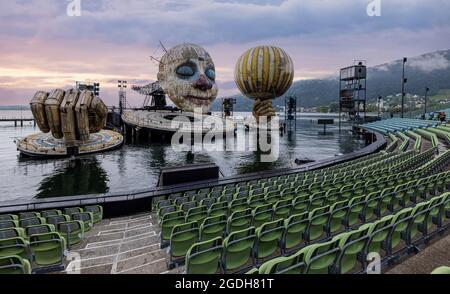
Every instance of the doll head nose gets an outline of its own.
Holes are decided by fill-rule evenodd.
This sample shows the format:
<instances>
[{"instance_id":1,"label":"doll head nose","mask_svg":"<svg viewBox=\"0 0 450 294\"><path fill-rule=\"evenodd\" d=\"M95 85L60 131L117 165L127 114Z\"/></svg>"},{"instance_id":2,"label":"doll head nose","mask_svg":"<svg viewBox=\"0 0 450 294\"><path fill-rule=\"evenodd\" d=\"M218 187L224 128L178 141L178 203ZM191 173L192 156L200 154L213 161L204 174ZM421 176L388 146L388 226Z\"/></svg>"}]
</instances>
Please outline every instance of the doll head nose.
<instances>
[{"instance_id":1,"label":"doll head nose","mask_svg":"<svg viewBox=\"0 0 450 294\"><path fill-rule=\"evenodd\" d=\"M206 91L212 88L212 84L210 82L206 77L205 75L200 75L199 79L198 80L194 82L193 86L198 89L202 91Z\"/></svg>"}]
</instances>

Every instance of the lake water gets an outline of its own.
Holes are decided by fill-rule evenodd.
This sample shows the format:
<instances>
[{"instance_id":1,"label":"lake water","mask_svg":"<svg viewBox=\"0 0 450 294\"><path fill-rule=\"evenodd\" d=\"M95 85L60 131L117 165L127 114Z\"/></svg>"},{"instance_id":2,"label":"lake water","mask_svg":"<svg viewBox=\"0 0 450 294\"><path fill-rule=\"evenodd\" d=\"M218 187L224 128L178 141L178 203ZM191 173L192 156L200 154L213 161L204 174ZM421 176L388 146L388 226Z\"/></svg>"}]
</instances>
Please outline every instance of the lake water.
<instances>
[{"instance_id":1,"label":"lake water","mask_svg":"<svg viewBox=\"0 0 450 294\"><path fill-rule=\"evenodd\" d=\"M28 159L20 159L13 140L40 131L30 123L25 123L25 127L15 127L13 122L0 122L0 160L1 164L0 175L0 201L7 201L20 199L26 200L34 197L38 198L113 192L121 192L151 188L157 184L160 167L197 163L213 162L219 166L224 176L238 175L251 172L297 166L294 162L295 158L306 157L316 160L332 157L338 154L348 153L363 147L365 143L352 135L348 130L338 132L337 117L335 126L328 126L326 134L323 134L323 127L317 125L317 118L323 116L315 114L299 114L296 129L280 138L280 154L278 160L271 163L261 162L259 152L251 151L238 151L214 152L196 151L191 154L187 152L174 152L169 144L126 144L122 149L101 154L82 157L75 159L42 160ZM11 117L30 117L31 113L27 111L0 111L0 118Z\"/></svg>"}]
</instances>

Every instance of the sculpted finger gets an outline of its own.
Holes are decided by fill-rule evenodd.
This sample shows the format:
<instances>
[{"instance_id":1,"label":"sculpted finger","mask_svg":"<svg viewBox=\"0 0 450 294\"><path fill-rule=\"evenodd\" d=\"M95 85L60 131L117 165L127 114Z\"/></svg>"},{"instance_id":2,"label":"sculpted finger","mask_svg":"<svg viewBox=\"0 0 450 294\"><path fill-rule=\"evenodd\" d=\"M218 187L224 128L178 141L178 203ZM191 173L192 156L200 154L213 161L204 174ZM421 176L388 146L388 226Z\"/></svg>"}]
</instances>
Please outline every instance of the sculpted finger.
<instances>
[{"instance_id":1,"label":"sculpted finger","mask_svg":"<svg viewBox=\"0 0 450 294\"><path fill-rule=\"evenodd\" d=\"M102 100L97 97L93 97L89 109L90 116L89 129L90 133L94 133L98 132L103 128L105 127L107 118L108 110L106 106Z\"/></svg>"},{"instance_id":2,"label":"sculpted finger","mask_svg":"<svg viewBox=\"0 0 450 294\"><path fill-rule=\"evenodd\" d=\"M60 139L63 138L60 113L60 105L64 97L65 93L62 89L55 89L50 93L45 102L45 111L48 124L54 138Z\"/></svg>"},{"instance_id":3,"label":"sculpted finger","mask_svg":"<svg viewBox=\"0 0 450 294\"><path fill-rule=\"evenodd\" d=\"M76 142L76 120L75 109L79 96L79 91L73 89L66 92L63 100L60 106L61 120L62 127L62 131L64 135L66 146L69 147L75 146Z\"/></svg>"},{"instance_id":4,"label":"sculpted finger","mask_svg":"<svg viewBox=\"0 0 450 294\"><path fill-rule=\"evenodd\" d=\"M48 92L38 91L31 100L30 103L30 107L34 118L40 130L45 133L48 133L50 130L47 120L45 110L45 102L48 96Z\"/></svg>"},{"instance_id":5,"label":"sculpted finger","mask_svg":"<svg viewBox=\"0 0 450 294\"><path fill-rule=\"evenodd\" d=\"M82 141L87 141L89 138L89 117L88 108L90 105L93 98L93 93L87 90L83 90L80 94L76 105L75 110L76 115L79 138Z\"/></svg>"}]
</instances>

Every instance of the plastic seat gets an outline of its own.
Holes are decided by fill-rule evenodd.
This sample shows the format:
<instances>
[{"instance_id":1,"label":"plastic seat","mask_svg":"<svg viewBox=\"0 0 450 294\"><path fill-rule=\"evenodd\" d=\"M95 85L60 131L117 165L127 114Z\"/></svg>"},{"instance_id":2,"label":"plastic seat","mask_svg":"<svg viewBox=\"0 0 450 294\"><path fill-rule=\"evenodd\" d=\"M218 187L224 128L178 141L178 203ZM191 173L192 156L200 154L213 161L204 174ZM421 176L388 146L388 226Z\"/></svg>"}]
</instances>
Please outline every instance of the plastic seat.
<instances>
[{"instance_id":1,"label":"plastic seat","mask_svg":"<svg viewBox=\"0 0 450 294\"><path fill-rule=\"evenodd\" d=\"M333 240L323 243L310 245L305 248L305 255L304 259L307 266L305 272L305 273L310 274L324 274L333 273L335 267L335 263L340 252L339 244L339 240Z\"/></svg>"},{"instance_id":2,"label":"plastic seat","mask_svg":"<svg viewBox=\"0 0 450 294\"><path fill-rule=\"evenodd\" d=\"M305 196L299 196L293 199L292 206L293 204L292 212L290 213L295 214L299 214L307 211L308 208L310 203L309 196Z\"/></svg>"},{"instance_id":3,"label":"plastic seat","mask_svg":"<svg viewBox=\"0 0 450 294\"><path fill-rule=\"evenodd\" d=\"M50 216L55 216L60 215L62 214L61 210L55 209L51 210L47 210L43 211L40 212L41 216L41 217L46 218Z\"/></svg>"},{"instance_id":4,"label":"plastic seat","mask_svg":"<svg viewBox=\"0 0 450 294\"><path fill-rule=\"evenodd\" d=\"M93 226L94 222L93 223L94 216L93 218L93 213L89 212L82 212L80 213L76 213L72 214L71 219L75 221L80 221L84 224L83 225L84 232L90 231Z\"/></svg>"},{"instance_id":5,"label":"plastic seat","mask_svg":"<svg viewBox=\"0 0 450 294\"><path fill-rule=\"evenodd\" d=\"M340 250L335 266L335 273L345 274L348 273L352 273L359 261L362 269L366 261L361 258L361 257L369 237L368 233L369 229L368 227L363 228L340 234L333 239L334 241L338 241Z\"/></svg>"},{"instance_id":6,"label":"plastic seat","mask_svg":"<svg viewBox=\"0 0 450 294\"><path fill-rule=\"evenodd\" d=\"M162 218L163 219L166 214L178 211L180 209L175 205L172 205L168 206L162 207L158 210L157 215L158 218L160 222Z\"/></svg>"},{"instance_id":7,"label":"plastic seat","mask_svg":"<svg viewBox=\"0 0 450 294\"><path fill-rule=\"evenodd\" d=\"M190 198L185 196L181 197L178 197L174 202L174 203L177 207L181 208L181 206L185 203L190 202Z\"/></svg>"},{"instance_id":8,"label":"plastic seat","mask_svg":"<svg viewBox=\"0 0 450 294\"><path fill-rule=\"evenodd\" d=\"M157 211L157 207L159 202L165 200L166 200L166 196L159 196L157 197L153 197L152 200L151 210L152 212Z\"/></svg>"},{"instance_id":9,"label":"plastic seat","mask_svg":"<svg viewBox=\"0 0 450 294\"><path fill-rule=\"evenodd\" d=\"M68 247L70 248L70 246L77 244L83 239L84 235L84 225L82 221L60 221L62 222L57 222L56 229L62 236L66 239Z\"/></svg>"},{"instance_id":10,"label":"plastic seat","mask_svg":"<svg viewBox=\"0 0 450 294\"><path fill-rule=\"evenodd\" d=\"M265 202L264 194L255 194L257 195L250 196L250 198L248 200L248 206L253 209L257 208L257 207L262 205L266 203Z\"/></svg>"},{"instance_id":11,"label":"plastic seat","mask_svg":"<svg viewBox=\"0 0 450 294\"><path fill-rule=\"evenodd\" d=\"M253 216L252 215L252 211L249 207L248 209L246 209L234 212L228 217L227 224L227 234L229 234L233 232L242 230L251 226Z\"/></svg>"},{"instance_id":12,"label":"plastic seat","mask_svg":"<svg viewBox=\"0 0 450 294\"><path fill-rule=\"evenodd\" d=\"M272 205L270 204L267 204L256 207L253 211L252 214L253 214L252 221L252 226L256 228L260 227L263 224L271 221L273 216L273 212Z\"/></svg>"},{"instance_id":13,"label":"plastic seat","mask_svg":"<svg viewBox=\"0 0 450 294\"><path fill-rule=\"evenodd\" d=\"M360 197L355 197L349 200L348 204L349 208L347 212L347 214L344 218L344 223L347 228L351 227L359 223L360 221L359 215L361 214L364 208L365 204L365 200L366 196L358 196Z\"/></svg>"},{"instance_id":14,"label":"plastic seat","mask_svg":"<svg viewBox=\"0 0 450 294\"><path fill-rule=\"evenodd\" d=\"M240 199L233 199L229 205L230 214L238 211L247 209L249 207L247 201L247 199L243 198L238 198Z\"/></svg>"},{"instance_id":15,"label":"plastic seat","mask_svg":"<svg viewBox=\"0 0 450 294\"><path fill-rule=\"evenodd\" d=\"M368 227L369 240L368 241L366 250L367 250L366 254L370 252L377 252L382 256L383 251L386 252L386 246L381 245L386 242L392 228L391 222L392 224L393 215L388 215L377 221L371 224L362 225L361 229L364 229Z\"/></svg>"},{"instance_id":16,"label":"plastic seat","mask_svg":"<svg viewBox=\"0 0 450 294\"><path fill-rule=\"evenodd\" d=\"M66 208L64 209L64 213L65 215L69 215L69 217L71 217L73 213L79 213L83 212L83 209L80 207L72 207L70 208Z\"/></svg>"},{"instance_id":17,"label":"plastic seat","mask_svg":"<svg viewBox=\"0 0 450 294\"><path fill-rule=\"evenodd\" d=\"M219 215L217 216L209 217L205 219L200 227L200 240L203 241L209 240L213 239L217 237L223 237L225 234L227 223L227 217L224 215Z\"/></svg>"},{"instance_id":18,"label":"plastic seat","mask_svg":"<svg viewBox=\"0 0 450 294\"><path fill-rule=\"evenodd\" d=\"M173 227L170 239L170 259L171 263L178 260L184 260L187 253L191 246L198 242L199 238L199 227L197 222L191 222L189 223L181 224Z\"/></svg>"},{"instance_id":19,"label":"plastic seat","mask_svg":"<svg viewBox=\"0 0 450 294\"><path fill-rule=\"evenodd\" d=\"M209 210L209 216L215 216L224 215L228 215L228 203L226 202L218 202L213 204L212 204Z\"/></svg>"},{"instance_id":20,"label":"plastic seat","mask_svg":"<svg viewBox=\"0 0 450 294\"><path fill-rule=\"evenodd\" d=\"M0 215L0 222L5 221L18 221L19 219L17 215L9 214L4 214Z\"/></svg>"},{"instance_id":21,"label":"plastic seat","mask_svg":"<svg viewBox=\"0 0 450 294\"><path fill-rule=\"evenodd\" d=\"M258 265L260 260L268 257L274 254L277 250L281 249L281 239L284 233L284 220L276 220L278 221L269 222L264 224L259 228L256 229L256 238L254 250L255 254L255 260Z\"/></svg>"},{"instance_id":22,"label":"plastic seat","mask_svg":"<svg viewBox=\"0 0 450 294\"><path fill-rule=\"evenodd\" d=\"M259 267L259 273L264 274L303 274L306 269L306 265L304 261L305 250L303 249L293 255L288 257L281 257L275 258L266 262Z\"/></svg>"},{"instance_id":23,"label":"plastic seat","mask_svg":"<svg viewBox=\"0 0 450 294\"><path fill-rule=\"evenodd\" d=\"M52 233L38 234L30 236L30 248L32 252L33 256L33 263L40 267L51 267L55 270L61 270L65 267L63 266L66 247L66 241L59 233L55 232L50 232Z\"/></svg>"},{"instance_id":24,"label":"plastic seat","mask_svg":"<svg viewBox=\"0 0 450 294\"><path fill-rule=\"evenodd\" d=\"M200 204L201 201L208 198L208 194L202 193L204 194L199 194L195 195L192 199L199 204Z\"/></svg>"},{"instance_id":25,"label":"plastic seat","mask_svg":"<svg viewBox=\"0 0 450 294\"><path fill-rule=\"evenodd\" d=\"M223 250L221 262L222 268L225 273L236 271L241 268L249 264L253 259L252 252L256 236L255 233L255 228L249 227L243 230L231 233L224 241L223 244Z\"/></svg>"},{"instance_id":26,"label":"plastic seat","mask_svg":"<svg viewBox=\"0 0 450 294\"><path fill-rule=\"evenodd\" d=\"M342 231L344 228L344 223L343 221L349 209L348 203L348 199L343 201L337 202L330 207L330 214L327 222L326 229L328 236L330 236L337 233L338 232Z\"/></svg>"},{"instance_id":27,"label":"plastic seat","mask_svg":"<svg viewBox=\"0 0 450 294\"><path fill-rule=\"evenodd\" d=\"M10 220L8 221L0 221L0 229L5 229L19 227L19 222L16 220Z\"/></svg>"},{"instance_id":28,"label":"plastic seat","mask_svg":"<svg viewBox=\"0 0 450 294\"><path fill-rule=\"evenodd\" d=\"M276 202L273 207L274 213L274 217L273 215L274 220L283 219L285 219L289 217L290 214L291 216L292 206L292 201L290 200L281 200L277 202Z\"/></svg>"},{"instance_id":29,"label":"plastic seat","mask_svg":"<svg viewBox=\"0 0 450 294\"><path fill-rule=\"evenodd\" d=\"M222 250L222 240L221 236L213 239L199 243L194 244L188 251L186 255L186 274L215 274L219 271L220 265L220 261Z\"/></svg>"},{"instance_id":30,"label":"plastic seat","mask_svg":"<svg viewBox=\"0 0 450 294\"><path fill-rule=\"evenodd\" d=\"M188 201L190 202L185 202L183 203L179 206L181 210L185 212L186 213L188 213L189 210L193 208L197 207L197 203L194 201Z\"/></svg>"},{"instance_id":31,"label":"plastic seat","mask_svg":"<svg viewBox=\"0 0 450 294\"><path fill-rule=\"evenodd\" d=\"M304 212L305 213L293 215L286 220L285 221L285 233L282 240L283 248L284 252L290 252L302 245L306 243L305 237L306 231L308 227L309 222L308 213Z\"/></svg>"},{"instance_id":32,"label":"plastic seat","mask_svg":"<svg viewBox=\"0 0 450 294\"><path fill-rule=\"evenodd\" d=\"M388 241L387 248L391 255L393 248L396 248L401 242L407 232L409 225L412 220L412 214L413 208L405 208L394 215L391 222L392 228Z\"/></svg>"},{"instance_id":33,"label":"plastic seat","mask_svg":"<svg viewBox=\"0 0 450 294\"><path fill-rule=\"evenodd\" d=\"M309 243L309 241L317 240L325 236L326 232L326 228L325 227L330 214L330 206L329 205L319 208L317 208L310 212L308 217L309 219L309 224L306 233L306 239Z\"/></svg>"},{"instance_id":34,"label":"plastic seat","mask_svg":"<svg viewBox=\"0 0 450 294\"><path fill-rule=\"evenodd\" d=\"M435 269L430 273L432 274L443 274L450 275L450 267L446 266L442 266L440 267L439 267Z\"/></svg>"},{"instance_id":35,"label":"plastic seat","mask_svg":"<svg viewBox=\"0 0 450 294\"><path fill-rule=\"evenodd\" d=\"M198 206L188 210L188 211L185 218L185 222L191 222L195 221L196 222L200 225L203 221L208 215L207 207L205 206Z\"/></svg>"},{"instance_id":36,"label":"plastic seat","mask_svg":"<svg viewBox=\"0 0 450 294\"><path fill-rule=\"evenodd\" d=\"M183 224L185 220L185 216L183 211L179 210L174 212L168 213L163 217L160 224L161 228L161 234L160 232L161 240L161 245L165 244L166 242L170 240L170 238L172 231L173 227L177 225Z\"/></svg>"},{"instance_id":37,"label":"plastic seat","mask_svg":"<svg viewBox=\"0 0 450 294\"><path fill-rule=\"evenodd\" d=\"M214 203L216 203L216 198L206 198L200 201L200 203L201 206L204 206L209 210Z\"/></svg>"},{"instance_id":38,"label":"plastic seat","mask_svg":"<svg viewBox=\"0 0 450 294\"><path fill-rule=\"evenodd\" d=\"M19 220L32 218L36 218L41 217L40 213L38 212L20 212L19 215Z\"/></svg>"},{"instance_id":39,"label":"plastic seat","mask_svg":"<svg viewBox=\"0 0 450 294\"><path fill-rule=\"evenodd\" d=\"M46 222L44 218L40 217L30 217L32 218L22 219L19 222L19 226L23 228L26 228L30 226L33 226L46 224Z\"/></svg>"},{"instance_id":40,"label":"plastic seat","mask_svg":"<svg viewBox=\"0 0 450 294\"><path fill-rule=\"evenodd\" d=\"M5 256L17 255L23 258L30 259L29 244L27 240L25 238L21 237L12 237L14 238L0 239L0 257Z\"/></svg>"},{"instance_id":41,"label":"plastic seat","mask_svg":"<svg viewBox=\"0 0 450 294\"><path fill-rule=\"evenodd\" d=\"M99 205L91 205L93 206L88 206L84 207L84 211L87 212L89 212L93 214L93 220L94 224L100 222L103 218L103 207Z\"/></svg>"},{"instance_id":42,"label":"plastic seat","mask_svg":"<svg viewBox=\"0 0 450 294\"><path fill-rule=\"evenodd\" d=\"M0 274L31 274L31 266L29 261L21 257L16 255L14 255L10 256L0 257Z\"/></svg>"}]
</instances>

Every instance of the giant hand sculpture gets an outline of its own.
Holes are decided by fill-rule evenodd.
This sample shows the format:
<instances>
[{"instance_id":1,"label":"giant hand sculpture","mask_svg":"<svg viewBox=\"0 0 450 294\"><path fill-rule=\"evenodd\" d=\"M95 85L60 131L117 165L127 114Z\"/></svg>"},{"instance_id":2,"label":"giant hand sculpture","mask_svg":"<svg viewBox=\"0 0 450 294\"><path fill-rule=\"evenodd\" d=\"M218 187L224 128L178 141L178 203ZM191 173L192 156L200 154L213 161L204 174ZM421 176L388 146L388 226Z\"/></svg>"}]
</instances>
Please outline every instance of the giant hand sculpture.
<instances>
[{"instance_id":1,"label":"giant hand sculpture","mask_svg":"<svg viewBox=\"0 0 450 294\"><path fill-rule=\"evenodd\" d=\"M106 120L108 111L106 106L102 100L94 96L93 92L86 90L80 91L72 89L67 91L56 89L49 93L40 91L35 94L30 103L32 113L38 126L42 132L46 133L51 132L54 137L58 139L64 138L66 147L76 146L79 141L84 142L88 140L90 133L95 133L100 131L106 124Z\"/></svg>"}]
</instances>

